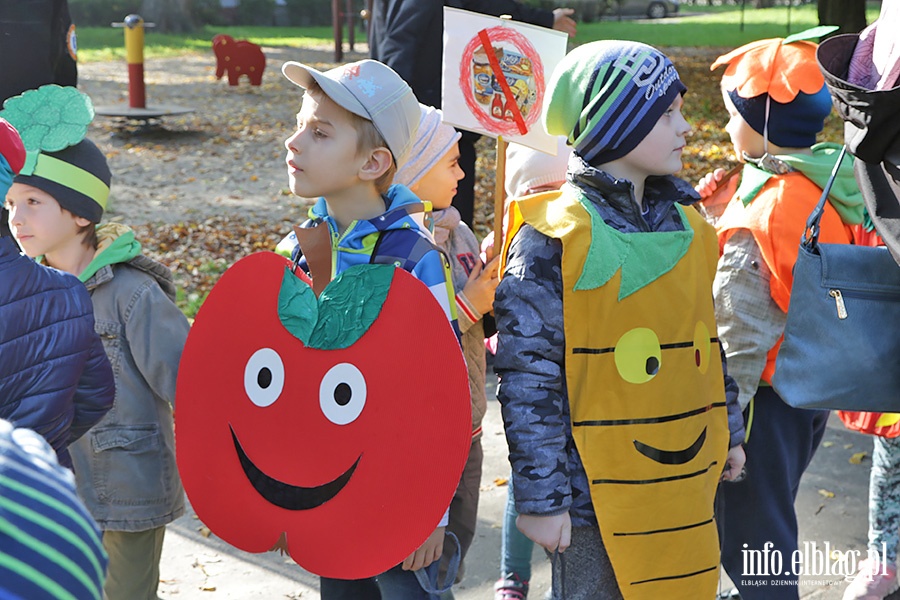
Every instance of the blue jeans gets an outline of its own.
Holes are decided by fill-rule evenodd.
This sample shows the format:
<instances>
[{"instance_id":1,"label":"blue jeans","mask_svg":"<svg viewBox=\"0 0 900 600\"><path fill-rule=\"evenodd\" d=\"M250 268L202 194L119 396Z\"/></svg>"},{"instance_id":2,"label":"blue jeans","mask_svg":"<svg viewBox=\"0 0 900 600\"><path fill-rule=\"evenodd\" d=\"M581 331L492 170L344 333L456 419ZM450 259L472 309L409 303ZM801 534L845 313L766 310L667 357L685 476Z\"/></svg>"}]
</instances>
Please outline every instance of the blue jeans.
<instances>
[{"instance_id":1,"label":"blue jeans","mask_svg":"<svg viewBox=\"0 0 900 600\"><path fill-rule=\"evenodd\" d=\"M529 581L531 577L531 562L534 543L517 529L516 522L518 514L515 506L512 476L510 476L508 487L508 496L502 528L501 553L501 578L513 572L523 581Z\"/></svg>"}]
</instances>

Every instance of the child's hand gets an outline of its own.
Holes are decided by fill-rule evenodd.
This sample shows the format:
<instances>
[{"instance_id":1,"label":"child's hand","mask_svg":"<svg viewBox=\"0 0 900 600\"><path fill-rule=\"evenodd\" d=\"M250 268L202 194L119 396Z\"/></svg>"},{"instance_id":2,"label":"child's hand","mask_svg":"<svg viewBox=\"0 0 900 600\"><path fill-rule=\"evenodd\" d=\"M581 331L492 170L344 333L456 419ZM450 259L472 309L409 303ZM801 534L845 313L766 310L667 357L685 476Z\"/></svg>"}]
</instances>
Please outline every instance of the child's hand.
<instances>
[{"instance_id":1,"label":"child's hand","mask_svg":"<svg viewBox=\"0 0 900 600\"><path fill-rule=\"evenodd\" d=\"M472 270L462 292L469 304L482 315L491 311L493 307L494 294L499 282L498 272L499 268L499 257L494 257L483 267L478 263Z\"/></svg>"},{"instance_id":2,"label":"child's hand","mask_svg":"<svg viewBox=\"0 0 900 600\"><path fill-rule=\"evenodd\" d=\"M742 165L729 171L719 168L704 176L695 187L695 191L700 195L701 201L706 206L711 206L728 202L736 191L739 179L736 175L741 171Z\"/></svg>"},{"instance_id":3,"label":"child's hand","mask_svg":"<svg viewBox=\"0 0 900 600\"><path fill-rule=\"evenodd\" d=\"M481 258L483 262L487 263L495 256L494 247L494 232L490 231L482 241L480 248L481 248Z\"/></svg>"},{"instance_id":4,"label":"child's hand","mask_svg":"<svg viewBox=\"0 0 900 600\"><path fill-rule=\"evenodd\" d=\"M442 553L445 527L438 527L434 531L419 548L403 561L402 566L402 570L413 571L426 567L441 557Z\"/></svg>"},{"instance_id":5,"label":"child's hand","mask_svg":"<svg viewBox=\"0 0 900 600\"><path fill-rule=\"evenodd\" d=\"M550 516L518 515L516 522L517 528L527 537L544 548L551 553L555 551L564 552L569 546L571 542L571 520L568 512L560 515Z\"/></svg>"},{"instance_id":6,"label":"child's hand","mask_svg":"<svg viewBox=\"0 0 900 600\"><path fill-rule=\"evenodd\" d=\"M737 482L742 480L746 474L744 470L744 465L746 460L746 456L743 447L739 444L729 450L726 461L726 467L720 480L724 481Z\"/></svg>"}]
</instances>

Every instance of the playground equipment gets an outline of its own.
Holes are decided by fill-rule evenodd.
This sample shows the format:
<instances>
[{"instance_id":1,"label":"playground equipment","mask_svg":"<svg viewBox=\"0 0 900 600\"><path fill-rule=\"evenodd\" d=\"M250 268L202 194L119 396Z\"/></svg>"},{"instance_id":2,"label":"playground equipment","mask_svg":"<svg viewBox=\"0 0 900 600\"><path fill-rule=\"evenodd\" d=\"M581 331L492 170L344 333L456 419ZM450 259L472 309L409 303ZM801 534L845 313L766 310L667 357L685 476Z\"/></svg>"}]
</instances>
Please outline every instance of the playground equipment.
<instances>
[{"instance_id":1,"label":"playground equipment","mask_svg":"<svg viewBox=\"0 0 900 600\"><path fill-rule=\"evenodd\" d=\"M246 40L235 40L230 36L223 34L219 34L213 37L212 46L216 59L216 80L221 79L222 76L227 74L229 86L238 86L241 75L247 75L252 85L257 86L261 85L262 77L265 68L266 58L260 46Z\"/></svg>"},{"instance_id":2,"label":"playground equipment","mask_svg":"<svg viewBox=\"0 0 900 600\"><path fill-rule=\"evenodd\" d=\"M348 27L348 34L349 50L354 52L355 38L355 33L354 16L362 20L366 19L368 15L371 15L371 0L367 0L366 5L368 9L354 13L353 5L355 0L344 0L344 10L341 10L341 4L342 0L332 0L332 16L334 36L334 59L337 63L343 61L343 27L345 20Z\"/></svg>"},{"instance_id":3,"label":"playground equipment","mask_svg":"<svg viewBox=\"0 0 900 600\"><path fill-rule=\"evenodd\" d=\"M144 23L143 19L137 14L127 15L123 23L113 23L112 26L124 28L126 59L128 66L128 79L129 101L128 106L116 105L94 106L95 112L99 116L125 118L131 120L146 121L163 117L193 112L193 109L174 105L156 105L146 106L146 90L144 80L144 31L146 27L154 27L153 23Z\"/></svg>"}]
</instances>

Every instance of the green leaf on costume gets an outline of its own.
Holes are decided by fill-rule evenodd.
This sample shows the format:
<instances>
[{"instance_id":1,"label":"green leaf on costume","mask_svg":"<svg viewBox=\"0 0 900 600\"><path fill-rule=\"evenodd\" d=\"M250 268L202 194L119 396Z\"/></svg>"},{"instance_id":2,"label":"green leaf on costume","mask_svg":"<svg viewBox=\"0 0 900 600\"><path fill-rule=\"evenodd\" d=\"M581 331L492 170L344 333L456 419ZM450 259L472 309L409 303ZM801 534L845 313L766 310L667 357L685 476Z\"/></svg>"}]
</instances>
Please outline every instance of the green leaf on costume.
<instances>
[{"instance_id":1,"label":"green leaf on costume","mask_svg":"<svg viewBox=\"0 0 900 600\"><path fill-rule=\"evenodd\" d=\"M310 286L292 273L286 266L278 299L278 316L283 326L306 346L309 346L309 339L318 318L318 306L315 294Z\"/></svg>"},{"instance_id":2,"label":"green leaf on costume","mask_svg":"<svg viewBox=\"0 0 900 600\"><path fill-rule=\"evenodd\" d=\"M604 285L612 279L616 272L621 270L620 286L617 299L621 300L645 287L672 269L688 250L694 233L681 206L675 205L685 229L680 231L623 233L606 224L588 199L580 193L579 200L591 218L591 240L581 275L573 288L577 291L594 289Z\"/></svg>"},{"instance_id":3,"label":"green leaf on costume","mask_svg":"<svg viewBox=\"0 0 900 600\"><path fill-rule=\"evenodd\" d=\"M821 25L797 33L784 38L782 44L784 45L799 41L812 40L816 40L833 32L839 29L839 26L827 25Z\"/></svg>"},{"instance_id":4,"label":"green leaf on costume","mask_svg":"<svg viewBox=\"0 0 900 600\"><path fill-rule=\"evenodd\" d=\"M310 286L294 275L286 268L279 294L278 313L281 324L307 347L326 350L343 349L355 344L368 330L378 317L387 297L395 269L394 265L373 265L365 264L349 268L328 284L317 300Z\"/></svg>"},{"instance_id":5,"label":"green leaf on costume","mask_svg":"<svg viewBox=\"0 0 900 600\"><path fill-rule=\"evenodd\" d=\"M346 270L326 286L318 300L319 310L318 320L310 338L309 347L321 349L340 349L349 347L358 341L377 319L386 300L395 269L394 265L373 265L367 264L352 267Z\"/></svg>"},{"instance_id":6,"label":"green leaf on costume","mask_svg":"<svg viewBox=\"0 0 900 600\"><path fill-rule=\"evenodd\" d=\"M86 136L88 126L94 118L94 111L90 98L73 87L63 87L56 85L46 85L34 90L29 90L20 95L7 99L0 114L18 130L25 147L29 152L56 152L78 143Z\"/></svg>"}]
</instances>

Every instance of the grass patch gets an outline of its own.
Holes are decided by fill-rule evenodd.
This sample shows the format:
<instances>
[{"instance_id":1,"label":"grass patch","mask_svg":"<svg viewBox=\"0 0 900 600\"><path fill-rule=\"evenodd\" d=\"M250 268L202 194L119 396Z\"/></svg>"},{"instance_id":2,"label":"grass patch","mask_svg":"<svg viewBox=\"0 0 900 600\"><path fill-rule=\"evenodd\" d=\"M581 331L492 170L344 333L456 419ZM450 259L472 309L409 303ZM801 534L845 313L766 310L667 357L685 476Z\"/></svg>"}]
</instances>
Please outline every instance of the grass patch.
<instances>
[{"instance_id":1,"label":"grass patch","mask_svg":"<svg viewBox=\"0 0 900 600\"><path fill-rule=\"evenodd\" d=\"M224 27L206 25L190 34L170 34L158 33L149 28L145 33L145 58L164 57L183 55L187 53L210 53L212 39L216 34L223 33L238 39L246 39L263 46L303 47L327 45L333 42L332 27L309 27L305 28L283 27L256 27L246 26ZM120 28L85 27L78 29L78 54L79 62L125 60L124 31ZM364 43L365 36L357 32L358 39Z\"/></svg>"},{"instance_id":2,"label":"grass patch","mask_svg":"<svg viewBox=\"0 0 900 600\"><path fill-rule=\"evenodd\" d=\"M784 6L765 9L755 9L748 7L744 12L744 28L741 32L741 7L729 6L710 7L681 5L682 16L656 20L641 19L620 21L614 16L601 21L590 23L579 23L576 44L605 39L618 39L642 42L661 47L737 47L754 40L786 36L818 25L817 7L812 4L793 7L790 11L790 27L788 28L788 8ZM870 23L879 17L879 7L867 8L867 20Z\"/></svg>"},{"instance_id":3,"label":"grass patch","mask_svg":"<svg viewBox=\"0 0 900 600\"><path fill-rule=\"evenodd\" d=\"M747 8L744 12L744 29L740 29L741 11L737 6L682 6L682 16L658 20L640 19L619 20L613 16L591 23L580 23L575 45L606 38L639 41L661 47L735 47L757 39L787 36L819 24L815 4L807 4L790 9L790 25L788 29L788 8L783 6L766 9ZM206 25L190 34L164 34L148 29L145 35L145 58L152 58L210 51L212 37L220 32L238 39L247 39L262 46L305 47L333 44L333 31L331 27L288 27L216 26ZM110 27L85 27L78 29L79 61L86 62L125 59L124 36L122 29ZM879 17L879 5L870 2L866 17L870 23ZM365 33L357 30L357 39L364 43L366 39Z\"/></svg>"}]
</instances>

